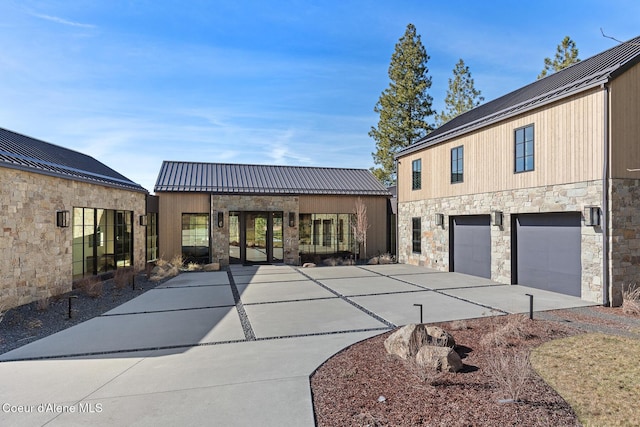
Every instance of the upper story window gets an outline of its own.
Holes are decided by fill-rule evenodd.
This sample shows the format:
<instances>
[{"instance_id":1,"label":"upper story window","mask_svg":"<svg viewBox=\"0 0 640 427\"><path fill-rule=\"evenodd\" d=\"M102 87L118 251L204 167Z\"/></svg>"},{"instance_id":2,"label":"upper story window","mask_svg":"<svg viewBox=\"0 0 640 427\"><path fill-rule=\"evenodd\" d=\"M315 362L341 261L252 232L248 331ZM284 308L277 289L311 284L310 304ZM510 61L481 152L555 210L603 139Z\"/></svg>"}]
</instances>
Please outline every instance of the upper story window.
<instances>
[{"instance_id":1,"label":"upper story window","mask_svg":"<svg viewBox=\"0 0 640 427\"><path fill-rule=\"evenodd\" d=\"M534 125L530 125L525 127L515 130L515 173L535 170L534 169Z\"/></svg>"},{"instance_id":2,"label":"upper story window","mask_svg":"<svg viewBox=\"0 0 640 427\"><path fill-rule=\"evenodd\" d=\"M412 190L417 190L421 189L421 159L417 159L412 162Z\"/></svg>"},{"instance_id":3,"label":"upper story window","mask_svg":"<svg viewBox=\"0 0 640 427\"><path fill-rule=\"evenodd\" d=\"M451 149L451 183L463 182L463 146L459 146Z\"/></svg>"}]
</instances>

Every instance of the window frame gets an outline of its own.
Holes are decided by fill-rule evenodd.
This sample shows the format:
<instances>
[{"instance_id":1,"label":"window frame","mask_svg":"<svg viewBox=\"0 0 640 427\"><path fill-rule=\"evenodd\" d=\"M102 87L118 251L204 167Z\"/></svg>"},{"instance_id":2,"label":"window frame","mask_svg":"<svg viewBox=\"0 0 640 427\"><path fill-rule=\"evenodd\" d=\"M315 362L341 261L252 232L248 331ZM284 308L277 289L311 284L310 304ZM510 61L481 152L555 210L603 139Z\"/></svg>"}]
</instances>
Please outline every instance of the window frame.
<instances>
[{"instance_id":1,"label":"window frame","mask_svg":"<svg viewBox=\"0 0 640 427\"><path fill-rule=\"evenodd\" d=\"M451 148L451 165L450 182L453 184L460 183L464 182L464 152L463 145ZM454 162L455 161L456 168L454 172ZM456 156L454 160L454 152Z\"/></svg>"},{"instance_id":2,"label":"window frame","mask_svg":"<svg viewBox=\"0 0 640 427\"><path fill-rule=\"evenodd\" d=\"M514 173L521 173L530 172L535 170L535 131L534 124L530 124L525 126L514 129ZM527 141L527 129L531 128L531 139ZM527 142L530 142L531 146L531 153L527 155ZM522 142L518 142L518 132L522 132ZM518 147L522 145L522 154L518 156ZM531 158L531 166L527 167L527 159ZM521 159L522 169L518 166Z\"/></svg>"},{"instance_id":3,"label":"window frame","mask_svg":"<svg viewBox=\"0 0 640 427\"><path fill-rule=\"evenodd\" d=\"M412 190L421 190L422 174L421 159L416 159L412 161Z\"/></svg>"},{"instance_id":4,"label":"window frame","mask_svg":"<svg viewBox=\"0 0 640 427\"><path fill-rule=\"evenodd\" d=\"M412 252L421 254L421 244L422 230L421 217L412 217ZM416 226L417 223L417 228Z\"/></svg>"}]
</instances>

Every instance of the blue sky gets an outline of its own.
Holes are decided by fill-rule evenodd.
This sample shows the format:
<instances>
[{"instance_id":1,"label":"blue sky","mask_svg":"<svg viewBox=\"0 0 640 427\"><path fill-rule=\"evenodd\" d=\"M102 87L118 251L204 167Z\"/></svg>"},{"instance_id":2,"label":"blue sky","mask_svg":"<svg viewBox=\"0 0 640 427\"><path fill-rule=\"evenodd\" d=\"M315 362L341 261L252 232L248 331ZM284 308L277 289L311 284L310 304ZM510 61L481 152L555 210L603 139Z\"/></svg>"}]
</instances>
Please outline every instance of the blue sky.
<instances>
[{"instance_id":1,"label":"blue sky","mask_svg":"<svg viewBox=\"0 0 640 427\"><path fill-rule=\"evenodd\" d=\"M464 59L485 99L490 100L535 80L543 65L544 56L552 56L565 34L575 39L583 59L615 45L615 41L602 37L600 29L622 41L640 35L640 1L430 1L426 0L358 1L128 0L92 1L1 0L0 5L0 126L14 131L87 153L152 191L162 160L168 160L371 168L375 144L367 132L379 119L372 109L389 82L387 71L393 49L409 22L415 25L430 58L428 65L434 84L430 90L436 111L442 109L448 80L459 57Z\"/></svg>"}]
</instances>

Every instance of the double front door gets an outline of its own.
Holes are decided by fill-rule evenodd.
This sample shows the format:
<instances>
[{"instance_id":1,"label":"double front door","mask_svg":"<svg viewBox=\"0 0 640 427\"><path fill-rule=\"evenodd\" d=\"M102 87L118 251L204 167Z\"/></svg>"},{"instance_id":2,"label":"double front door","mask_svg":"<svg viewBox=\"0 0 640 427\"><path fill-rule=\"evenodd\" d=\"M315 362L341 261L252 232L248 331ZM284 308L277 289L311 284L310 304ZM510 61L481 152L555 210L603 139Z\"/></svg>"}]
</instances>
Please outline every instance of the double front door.
<instances>
[{"instance_id":1,"label":"double front door","mask_svg":"<svg viewBox=\"0 0 640 427\"><path fill-rule=\"evenodd\" d=\"M229 212L229 243L229 258L232 263L275 263L283 261L283 212Z\"/></svg>"}]
</instances>

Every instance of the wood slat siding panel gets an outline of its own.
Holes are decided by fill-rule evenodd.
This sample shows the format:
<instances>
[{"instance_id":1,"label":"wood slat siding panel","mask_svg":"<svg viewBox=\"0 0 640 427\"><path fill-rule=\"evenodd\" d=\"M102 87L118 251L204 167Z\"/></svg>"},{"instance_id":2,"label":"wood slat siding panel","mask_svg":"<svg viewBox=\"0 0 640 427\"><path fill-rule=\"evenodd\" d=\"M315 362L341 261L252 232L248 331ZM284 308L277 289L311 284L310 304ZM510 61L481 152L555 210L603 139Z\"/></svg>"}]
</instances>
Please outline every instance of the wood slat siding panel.
<instances>
[{"instance_id":1,"label":"wood slat siding panel","mask_svg":"<svg viewBox=\"0 0 640 427\"><path fill-rule=\"evenodd\" d=\"M363 196L361 197L367 208L367 216L370 226L367 238L367 252L369 256L374 255L379 252L384 254L387 250L387 198L383 197L369 197ZM326 213L330 214L343 213L354 213L356 196L300 196L299 203L299 211L301 214L308 213Z\"/></svg>"},{"instance_id":2,"label":"wood slat siding panel","mask_svg":"<svg viewBox=\"0 0 640 427\"><path fill-rule=\"evenodd\" d=\"M400 158L398 169L398 201L409 201L499 191L600 179L602 172L603 117L603 93L601 89L595 89L487 127L455 139ZM534 171L514 174L514 131L518 128L534 124L535 158ZM464 146L464 182L452 184L450 180L451 149L460 145ZM422 190L411 190L412 160L422 158Z\"/></svg>"},{"instance_id":3,"label":"wood slat siding panel","mask_svg":"<svg viewBox=\"0 0 640 427\"><path fill-rule=\"evenodd\" d=\"M611 82L611 109L610 113L611 121L611 164L612 178L625 178L640 179L640 172L631 172L626 169L640 169L640 64L635 66Z\"/></svg>"},{"instance_id":4,"label":"wood slat siding panel","mask_svg":"<svg viewBox=\"0 0 640 427\"><path fill-rule=\"evenodd\" d=\"M209 203L209 195L198 193L168 193L159 192L159 216L158 220L159 234L159 255L166 260L170 260L173 256L181 254L181 226L182 213L209 213L210 208Z\"/></svg>"}]
</instances>

